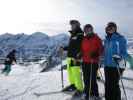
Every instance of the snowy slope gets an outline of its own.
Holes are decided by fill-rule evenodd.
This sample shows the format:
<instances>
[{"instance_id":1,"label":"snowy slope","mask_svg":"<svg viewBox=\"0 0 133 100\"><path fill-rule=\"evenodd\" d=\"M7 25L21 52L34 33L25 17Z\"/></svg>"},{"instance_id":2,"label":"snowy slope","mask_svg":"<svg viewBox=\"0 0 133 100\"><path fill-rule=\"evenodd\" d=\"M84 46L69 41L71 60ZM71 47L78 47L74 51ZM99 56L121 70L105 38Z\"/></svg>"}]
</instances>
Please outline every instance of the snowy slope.
<instances>
[{"instance_id":1,"label":"snowy slope","mask_svg":"<svg viewBox=\"0 0 133 100\"><path fill-rule=\"evenodd\" d=\"M61 89L61 82L60 71L53 71L42 73L38 73L40 70L39 66L35 65L30 66L32 67L24 68L27 66L24 66L14 65L11 74L8 76L6 76L0 75L0 100L67 100L65 99L72 97L70 96L72 95L59 92ZM128 97L128 100L133 100L133 81L125 80L124 79L124 83ZM128 77L132 77L133 75L133 71L129 70L126 70L125 74L124 72L124 76ZM104 94L104 87L103 83L99 83L99 87L100 93ZM65 80L67 80L67 76L65 71L64 76L64 81L66 86L69 83ZM43 95L39 97L33 94L36 93L40 93ZM122 97L124 97L123 93L122 92Z\"/></svg>"}]
</instances>

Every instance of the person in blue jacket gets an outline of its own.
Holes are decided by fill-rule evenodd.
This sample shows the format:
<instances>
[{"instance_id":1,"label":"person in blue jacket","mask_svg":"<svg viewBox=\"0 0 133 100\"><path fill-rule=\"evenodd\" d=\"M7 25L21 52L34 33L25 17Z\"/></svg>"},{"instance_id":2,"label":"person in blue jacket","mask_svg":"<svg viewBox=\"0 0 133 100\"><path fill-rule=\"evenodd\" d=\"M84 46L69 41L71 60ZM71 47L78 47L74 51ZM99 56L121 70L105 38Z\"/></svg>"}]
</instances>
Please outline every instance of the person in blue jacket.
<instances>
[{"instance_id":1,"label":"person in blue jacket","mask_svg":"<svg viewBox=\"0 0 133 100\"><path fill-rule=\"evenodd\" d=\"M121 100L121 93L119 85L120 76L121 76L124 70L126 65L125 66L125 61L128 57L127 48L127 42L125 38L121 34L117 32L117 25L113 22L109 22L107 25L106 29L105 30L107 35L105 40L104 41L104 52L105 60L104 58L105 69L104 67L105 75L105 99L108 100Z\"/></svg>"}]
</instances>

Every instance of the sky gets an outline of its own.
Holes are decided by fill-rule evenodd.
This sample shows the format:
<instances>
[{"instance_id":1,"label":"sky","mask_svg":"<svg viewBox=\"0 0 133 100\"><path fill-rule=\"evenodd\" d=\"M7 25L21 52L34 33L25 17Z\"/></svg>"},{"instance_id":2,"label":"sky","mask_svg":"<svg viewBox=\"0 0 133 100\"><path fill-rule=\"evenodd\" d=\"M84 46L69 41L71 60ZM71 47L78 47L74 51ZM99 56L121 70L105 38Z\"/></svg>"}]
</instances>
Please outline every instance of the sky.
<instances>
[{"instance_id":1,"label":"sky","mask_svg":"<svg viewBox=\"0 0 133 100\"><path fill-rule=\"evenodd\" d=\"M132 33L133 31L133 27L132 29L133 23L133 12L132 14L133 8L133 0L0 0L0 34L6 33L6 32L14 34L21 33L31 34L32 33L38 31L46 33L49 35L53 35L61 33L66 33L70 28L69 24L69 20L74 19L76 19L80 21L82 25L82 27L86 24L92 24L94 27L96 32L100 33L104 33L104 28L108 22L113 21L117 23L119 27L119 31L125 33Z\"/></svg>"}]
</instances>

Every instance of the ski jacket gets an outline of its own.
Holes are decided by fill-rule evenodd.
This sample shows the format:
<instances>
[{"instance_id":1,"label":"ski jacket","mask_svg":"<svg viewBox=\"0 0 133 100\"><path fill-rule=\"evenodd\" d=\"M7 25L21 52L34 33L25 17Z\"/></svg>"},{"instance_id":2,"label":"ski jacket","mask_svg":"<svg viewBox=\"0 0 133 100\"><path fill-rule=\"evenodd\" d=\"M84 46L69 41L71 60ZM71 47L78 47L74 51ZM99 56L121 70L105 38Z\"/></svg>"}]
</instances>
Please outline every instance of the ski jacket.
<instances>
[{"instance_id":1,"label":"ski jacket","mask_svg":"<svg viewBox=\"0 0 133 100\"><path fill-rule=\"evenodd\" d=\"M68 46L64 47L65 48L63 49L68 51L67 54L68 57L75 58L76 60L78 53L79 55L81 43L83 37L83 33L81 29L77 30L79 31L75 31L77 32L73 35L71 35ZM69 31L70 33L73 31Z\"/></svg>"},{"instance_id":2,"label":"ski jacket","mask_svg":"<svg viewBox=\"0 0 133 100\"><path fill-rule=\"evenodd\" d=\"M16 62L16 60L15 53L11 52L6 56L5 64L10 65L14 62L12 61Z\"/></svg>"},{"instance_id":3,"label":"ski jacket","mask_svg":"<svg viewBox=\"0 0 133 100\"><path fill-rule=\"evenodd\" d=\"M113 56L116 55L120 56L122 60L123 59L126 59L128 57L127 48L127 42L125 38L121 35L118 33L113 33L111 37L107 36L106 35L106 39L104 41L104 63L107 68L107 66L110 67L117 67L117 63L114 61ZM120 65L119 67L121 67Z\"/></svg>"},{"instance_id":4,"label":"ski jacket","mask_svg":"<svg viewBox=\"0 0 133 100\"><path fill-rule=\"evenodd\" d=\"M103 49L102 40L95 34L90 37L86 36L83 38L83 39L81 47L81 51L83 62L88 63L98 63L99 62L99 58L101 54L102 56ZM92 58L91 56L93 52L94 54L95 52L95 57Z\"/></svg>"}]
</instances>

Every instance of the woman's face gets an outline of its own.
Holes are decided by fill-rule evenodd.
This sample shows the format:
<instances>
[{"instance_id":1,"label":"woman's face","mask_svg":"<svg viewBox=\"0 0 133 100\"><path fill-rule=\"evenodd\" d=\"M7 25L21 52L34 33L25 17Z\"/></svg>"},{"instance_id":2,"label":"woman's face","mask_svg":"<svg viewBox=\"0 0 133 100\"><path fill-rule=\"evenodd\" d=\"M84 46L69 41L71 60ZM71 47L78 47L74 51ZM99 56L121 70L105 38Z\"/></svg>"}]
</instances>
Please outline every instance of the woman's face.
<instances>
[{"instance_id":1,"label":"woman's face","mask_svg":"<svg viewBox=\"0 0 133 100\"><path fill-rule=\"evenodd\" d=\"M85 28L84 31L85 34L93 33L93 29L91 27L89 28Z\"/></svg>"},{"instance_id":2,"label":"woman's face","mask_svg":"<svg viewBox=\"0 0 133 100\"><path fill-rule=\"evenodd\" d=\"M106 31L107 34L112 34L117 30L113 27L107 27L105 31Z\"/></svg>"}]
</instances>

